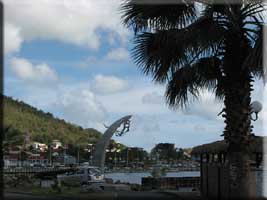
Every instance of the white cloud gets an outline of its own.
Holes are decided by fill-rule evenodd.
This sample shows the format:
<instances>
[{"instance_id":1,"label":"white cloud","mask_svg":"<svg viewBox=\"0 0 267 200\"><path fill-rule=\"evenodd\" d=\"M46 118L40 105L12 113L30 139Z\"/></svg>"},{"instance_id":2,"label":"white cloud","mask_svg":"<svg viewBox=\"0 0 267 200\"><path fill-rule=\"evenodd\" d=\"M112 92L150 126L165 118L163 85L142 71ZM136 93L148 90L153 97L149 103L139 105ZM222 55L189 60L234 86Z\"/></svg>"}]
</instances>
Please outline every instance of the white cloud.
<instances>
[{"instance_id":1,"label":"white cloud","mask_svg":"<svg viewBox=\"0 0 267 200\"><path fill-rule=\"evenodd\" d=\"M20 50L21 46L23 40L21 36L20 29L11 24L7 23L5 23L4 32L4 51L5 55L10 54L16 52L18 52Z\"/></svg>"},{"instance_id":2,"label":"white cloud","mask_svg":"<svg viewBox=\"0 0 267 200\"><path fill-rule=\"evenodd\" d=\"M41 39L49 39L56 40L90 48L93 49L97 49L100 45L99 29L100 30L107 32L113 31L122 41L129 35L129 31L122 25L120 18L119 9L120 1L114 0L99 1L89 0L88 1L82 0L76 0L75 2L67 0L60 0L56 1L52 0L19 0L21 1L4 0L5 8L5 19L7 22L12 24L20 29L22 37L26 40Z\"/></svg>"},{"instance_id":3,"label":"white cloud","mask_svg":"<svg viewBox=\"0 0 267 200\"><path fill-rule=\"evenodd\" d=\"M125 80L118 78L114 76L110 76L96 75L94 79L91 87L94 92L100 94L108 94L120 92L126 90L128 87L128 82Z\"/></svg>"},{"instance_id":4,"label":"white cloud","mask_svg":"<svg viewBox=\"0 0 267 200\"><path fill-rule=\"evenodd\" d=\"M75 65L81 69L85 69L89 66L93 65L97 65L98 59L96 57L90 56L89 57L82 61L77 64L78 65Z\"/></svg>"},{"instance_id":5,"label":"white cloud","mask_svg":"<svg viewBox=\"0 0 267 200\"><path fill-rule=\"evenodd\" d=\"M99 127L103 123L107 116L107 111L101 102L95 97L94 93L89 90L83 89L80 90L78 89L74 90L68 91L62 95L61 108L63 111L64 118L67 120L80 125L84 127L95 127L93 128Z\"/></svg>"},{"instance_id":6,"label":"white cloud","mask_svg":"<svg viewBox=\"0 0 267 200\"><path fill-rule=\"evenodd\" d=\"M157 117L154 115L143 115L135 114L137 115L133 115L131 122L131 126L132 126L131 130L134 131L138 130L145 133L152 132L150 133L160 132L160 126Z\"/></svg>"},{"instance_id":7,"label":"white cloud","mask_svg":"<svg viewBox=\"0 0 267 200\"><path fill-rule=\"evenodd\" d=\"M144 104L162 104L166 103L164 101L164 97L156 92L151 92L153 93L146 93L142 98L143 105Z\"/></svg>"},{"instance_id":8,"label":"white cloud","mask_svg":"<svg viewBox=\"0 0 267 200\"><path fill-rule=\"evenodd\" d=\"M207 91L203 91L201 94L201 96L198 101L191 103L188 106L184 111L183 109L183 113L189 115L194 115L202 117L209 120L214 120L221 119L221 117L218 117L217 114L222 110L223 106L223 102L218 102L220 101L216 100L214 94L211 93Z\"/></svg>"},{"instance_id":9,"label":"white cloud","mask_svg":"<svg viewBox=\"0 0 267 200\"><path fill-rule=\"evenodd\" d=\"M206 128L204 128L206 127L200 124L196 124L194 127L194 130L197 132L207 132Z\"/></svg>"},{"instance_id":10,"label":"white cloud","mask_svg":"<svg viewBox=\"0 0 267 200\"><path fill-rule=\"evenodd\" d=\"M100 57L91 56L91 55L86 58L75 65L78 67L82 69L85 69L89 67L93 67L97 68L101 67L105 68L110 67L108 68L117 67L126 67L124 66L118 65L118 62L121 61L129 61L130 56L129 51L123 48L116 48L111 50L105 55Z\"/></svg>"},{"instance_id":11,"label":"white cloud","mask_svg":"<svg viewBox=\"0 0 267 200\"><path fill-rule=\"evenodd\" d=\"M164 94L164 86L160 85L155 85L145 79L128 79L129 84L129 88L122 92L109 94L110 95L105 95L101 96L101 99L105 105L105 106L109 108L110 112L113 112L125 114L144 114L153 113L162 114L170 111L166 105L164 103L160 104L144 104L142 101L142 97L146 94L148 94L156 90L158 94Z\"/></svg>"},{"instance_id":12,"label":"white cloud","mask_svg":"<svg viewBox=\"0 0 267 200\"><path fill-rule=\"evenodd\" d=\"M106 59L108 60L117 61L121 61L129 59L130 56L128 50L127 50L123 48L116 48L118 49L113 49L106 55Z\"/></svg>"},{"instance_id":13,"label":"white cloud","mask_svg":"<svg viewBox=\"0 0 267 200\"><path fill-rule=\"evenodd\" d=\"M51 67L44 63L36 65L34 65L26 59L20 58L13 58L11 61L11 68L15 75L20 79L27 81L36 81L40 82L53 81L57 81L58 79L58 77L56 73Z\"/></svg>"}]
</instances>

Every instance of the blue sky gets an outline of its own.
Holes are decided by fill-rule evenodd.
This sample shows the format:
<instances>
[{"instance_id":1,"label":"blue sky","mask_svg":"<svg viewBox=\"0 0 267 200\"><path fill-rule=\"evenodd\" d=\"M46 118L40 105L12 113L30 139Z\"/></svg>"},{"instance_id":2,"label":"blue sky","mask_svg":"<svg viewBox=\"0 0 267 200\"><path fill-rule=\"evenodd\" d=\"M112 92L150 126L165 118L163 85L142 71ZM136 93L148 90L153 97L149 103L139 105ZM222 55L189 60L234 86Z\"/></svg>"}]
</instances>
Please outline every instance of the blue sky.
<instances>
[{"instance_id":1,"label":"blue sky","mask_svg":"<svg viewBox=\"0 0 267 200\"><path fill-rule=\"evenodd\" d=\"M23 101L65 120L81 125L85 128L92 127L101 131L105 130L103 123L110 124L117 119L129 114L133 115L131 131L122 137L113 138L129 146L138 146L150 150L157 142L166 142L175 143L177 147L190 147L220 139L224 126L222 117L216 117L222 108L222 103L215 100L213 95L206 91L203 91L202 97L199 101L189 105L188 109L173 111L166 106L164 99L164 85L156 85L151 82L151 77L144 76L133 62L130 55L133 33L129 30L122 26L118 9L119 1L115 0L88 1L80 0L72 1L28 0L12 1L5 1L5 61L4 94ZM263 85L261 81L256 81L253 99L263 102ZM256 135L264 134L263 125L263 116L267 112L262 112L258 121L254 124Z\"/></svg>"}]
</instances>

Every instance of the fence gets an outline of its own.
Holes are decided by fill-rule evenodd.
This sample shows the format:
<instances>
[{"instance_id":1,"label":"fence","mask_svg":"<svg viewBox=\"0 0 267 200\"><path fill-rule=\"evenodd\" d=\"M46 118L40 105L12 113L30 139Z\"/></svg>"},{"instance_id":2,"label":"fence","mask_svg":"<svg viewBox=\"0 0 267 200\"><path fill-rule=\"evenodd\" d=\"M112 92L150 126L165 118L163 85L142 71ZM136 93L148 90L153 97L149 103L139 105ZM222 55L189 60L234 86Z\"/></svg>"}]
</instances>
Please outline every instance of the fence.
<instances>
[{"instance_id":1,"label":"fence","mask_svg":"<svg viewBox=\"0 0 267 200\"><path fill-rule=\"evenodd\" d=\"M22 168L4 168L4 174L30 174L47 173L58 173L67 171L72 170L74 170L69 167L54 168L42 167L26 167Z\"/></svg>"}]
</instances>

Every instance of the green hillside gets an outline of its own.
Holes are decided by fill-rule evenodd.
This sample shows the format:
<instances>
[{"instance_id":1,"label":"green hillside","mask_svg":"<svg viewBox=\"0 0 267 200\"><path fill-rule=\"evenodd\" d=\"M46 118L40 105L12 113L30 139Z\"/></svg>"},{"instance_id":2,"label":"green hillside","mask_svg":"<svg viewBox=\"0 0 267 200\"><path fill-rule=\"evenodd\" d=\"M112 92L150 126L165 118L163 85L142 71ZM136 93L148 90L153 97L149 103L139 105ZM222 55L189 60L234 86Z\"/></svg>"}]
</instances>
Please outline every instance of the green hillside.
<instances>
[{"instance_id":1,"label":"green hillside","mask_svg":"<svg viewBox=\"0 0 267 200\"><path fill-rule=\"evenodd\" d=\"M81 127L67 122L62 119L55 118L51 113L46 113L31 106L21 101L15 100L9 97L4 96L4 121L5 139L7 142L21 144L27 137L32 141L36 141L48 144L53 140L56 139L60 140L64 144L76 144L95 143L102 134L98 131L92 128L84 129Z\"/></svg>"}]
</instances>

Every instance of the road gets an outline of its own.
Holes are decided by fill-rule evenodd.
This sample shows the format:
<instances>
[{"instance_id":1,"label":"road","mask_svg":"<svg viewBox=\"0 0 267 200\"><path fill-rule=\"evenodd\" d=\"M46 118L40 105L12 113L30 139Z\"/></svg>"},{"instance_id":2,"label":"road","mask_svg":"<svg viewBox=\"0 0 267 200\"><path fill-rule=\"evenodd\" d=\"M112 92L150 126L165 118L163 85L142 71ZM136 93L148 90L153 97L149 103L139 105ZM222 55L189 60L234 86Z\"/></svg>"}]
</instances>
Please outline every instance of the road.
<instances>
[{"instance_id":1,"label":"road","mask_svg":"<svg viewBox=\"0 0 267 200\"><path fill-rule=\"evenodd\" d=\"M84 194L78 197L74 197L58 196L59 197L53 196L48 196L46 195L40 196L28 194L12 193L6 193L5 196L5 200L21 200L25 199L30 200L44 200L48 199L61 200L74 200L78 199L95 200L133 200L140 199L151 200L164 199L171 200L175 200L179 199L175 195L166 193L156 192L147 192L143 191L139 192L129 191L121 191L117 192L113 191L115 192L108 192L96 193Z\"/></svg>"}]
</instances>

